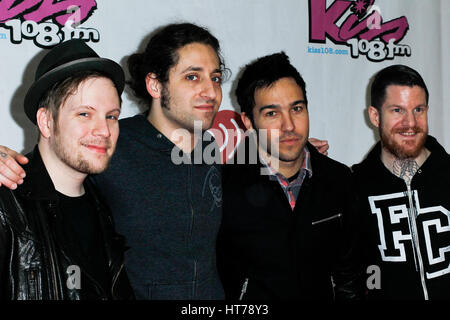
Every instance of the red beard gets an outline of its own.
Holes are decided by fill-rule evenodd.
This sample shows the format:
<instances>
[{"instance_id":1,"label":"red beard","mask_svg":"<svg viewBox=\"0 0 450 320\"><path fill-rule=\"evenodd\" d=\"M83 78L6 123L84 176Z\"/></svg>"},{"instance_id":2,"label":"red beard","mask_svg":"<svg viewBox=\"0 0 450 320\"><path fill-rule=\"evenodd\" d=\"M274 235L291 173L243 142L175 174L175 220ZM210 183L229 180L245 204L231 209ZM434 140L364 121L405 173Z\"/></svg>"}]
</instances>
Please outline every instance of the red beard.
<instances>
[{"instance_id":1,"label":"red beard","mask_svg":"<svg viewBox=\"0 0 450 320\"><path fill-rule=\"evenodd\" d=\"M413 159L417 157L423 149L426 139L428 132L426 132L421 128L416 126L412 128L405 127L394 129L390 131L389 135L386 135L380 125L380 136L382 143L383 147L385 148L398 159ZM393 138L394 135L403 132L407 132L411 130L412 129L414 133L418 134L418 139L409 141L405 141L400 144Z\"/></svg>"}]
</instances>

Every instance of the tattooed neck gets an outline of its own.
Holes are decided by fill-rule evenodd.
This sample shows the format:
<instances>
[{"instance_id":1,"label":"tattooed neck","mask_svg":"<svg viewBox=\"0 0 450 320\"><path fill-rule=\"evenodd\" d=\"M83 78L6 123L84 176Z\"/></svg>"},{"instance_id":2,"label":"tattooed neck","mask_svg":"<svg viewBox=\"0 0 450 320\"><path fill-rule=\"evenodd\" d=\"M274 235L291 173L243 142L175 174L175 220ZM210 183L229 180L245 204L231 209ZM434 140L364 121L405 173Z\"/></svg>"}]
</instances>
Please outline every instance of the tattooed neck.
<instances>
[{"instance_id":1,"label":"tattooed neck","mask_svg":"<svg viewBox=\"0 0 450 320\"><path fill-rule=\"evenodd\" d=\"M409 183L415 174L419 169L420 168L417 162L413 159L396 159L393 163L391 171L393 174Z\"/></svg>"},{"instance_id":2,"label":"tattooed neck","mask_svg":"<svg viewBox=\"0 0 450 320\"><path fill-rule=\"evenodd\" d=\"M385 150L382 150L381 159L386 168L396 176L402 179L407 183L411 183L411 180L414 176L419 170L431 153L428 149L425 148L418 157L414 158L400 159Z\"/></svg>"}]
</instances>

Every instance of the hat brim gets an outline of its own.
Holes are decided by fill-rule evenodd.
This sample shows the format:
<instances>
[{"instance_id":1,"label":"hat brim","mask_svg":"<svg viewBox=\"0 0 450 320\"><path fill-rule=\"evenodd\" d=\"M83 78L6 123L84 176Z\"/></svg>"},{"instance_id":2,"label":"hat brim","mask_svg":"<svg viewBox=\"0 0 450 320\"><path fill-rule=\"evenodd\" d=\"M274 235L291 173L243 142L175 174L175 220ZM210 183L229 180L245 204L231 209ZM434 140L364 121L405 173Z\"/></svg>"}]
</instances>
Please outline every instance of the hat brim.
<instances>
[{"instance_id":1,"label":"hat brim","mask_svg":"<svg viewBox=\"0 0 450 320\"><path fill-rule=\"evenodd\" d=\"M37 123L36 116L39 103L45 93L56 83L62 81L75 73L83 71L97 71L103 74L112 80L115 85L119 95L120 96L123 91L125 83L125 76L122 68L115 62L109 59L92 57L69 62L58 67L45 74L35 81L26 94L24 101L24 106L25 112L29 119L35 124Z\"/></svg>"}]
</instances>

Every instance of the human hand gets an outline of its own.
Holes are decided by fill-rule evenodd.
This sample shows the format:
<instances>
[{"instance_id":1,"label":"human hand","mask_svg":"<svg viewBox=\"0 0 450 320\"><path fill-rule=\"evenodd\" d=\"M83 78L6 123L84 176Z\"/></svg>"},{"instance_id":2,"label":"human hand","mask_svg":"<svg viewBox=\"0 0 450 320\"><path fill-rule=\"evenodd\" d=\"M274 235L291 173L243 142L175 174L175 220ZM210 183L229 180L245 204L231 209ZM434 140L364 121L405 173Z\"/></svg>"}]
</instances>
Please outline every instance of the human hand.
<instances>
[{"instance_id":1,"label":"human hand","mask_svg":"<svg viewBox=\"0 0 450 320\"><path fill-rule=\"evenodd\" d=\"M28 159L23 155L4 146L0 146L0 186L4 186L12 190L16 189L18 185L23 183L23 178L25 178L25 172L19 164L23 165L28 163Z\"/></svg>"},{"instance_id":2,"label":"human hand","mask_svg":"<svg viewBox=\"0 0 450 320\"><path fill-rule=\"evenodd\" d=\"M308 141L321 153L327 156L328 156L328 153L329 145L327 140L321 140L314 138L309 138Z\"/></svg>"}]
</instances>

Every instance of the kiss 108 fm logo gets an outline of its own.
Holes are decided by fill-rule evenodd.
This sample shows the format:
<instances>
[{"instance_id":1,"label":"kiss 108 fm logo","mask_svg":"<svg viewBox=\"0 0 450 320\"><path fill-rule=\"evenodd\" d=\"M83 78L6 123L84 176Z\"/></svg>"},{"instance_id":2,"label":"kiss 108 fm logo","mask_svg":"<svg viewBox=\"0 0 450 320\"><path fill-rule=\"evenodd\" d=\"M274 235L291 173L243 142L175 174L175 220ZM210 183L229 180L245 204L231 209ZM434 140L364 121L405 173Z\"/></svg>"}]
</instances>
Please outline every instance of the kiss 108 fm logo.
<instances>
[{"instance_id":1,"label":"kiss 108 fm logo","mask_svg":"<svg viewBox=\"0 0 450 320\"><path fill-rule=\"evenodd\" d=\"M0 39L8 39L15 44L20 44L24 39L29 40L33 40L36 45L42 48L46 48L51 47L61 42L75 38L87 41L98 42L100 38L98 30L91 28L83 28L78 26L89 18L97 7L96 0L63 0L59 1L49 0L0 0Z\"/></svg>"},{"instance_id":2,"label":"kiss 108 fm logo","mask_svg":"<svg viewBox=\"0 0 450 320\"><path fill-rule=\"evenodd\" d=\"M334 50L328 47L325 53L346 54L350 53L351 57L356 59L363 55L369 60L375 62L379 62L389 59L391 60L398 56L411 56L411 48L407 45L400 44L409 29L409 24L406 17L404 16L385 22L384 23L380 8L374 5L375 0L335 0L327 8L327 0L309 0L309 18L310 26L309 43L326 43L326 39L331 40L334 44L347 46L349 50ZM319 53L324 53L324 51L317 48L308 48L308 52Z\"/></svg>"}]
</instances>

